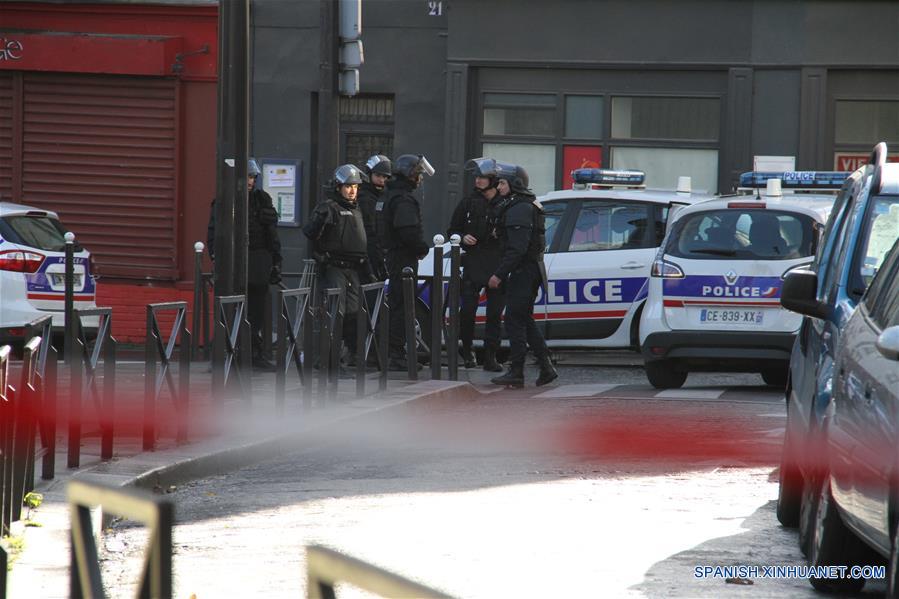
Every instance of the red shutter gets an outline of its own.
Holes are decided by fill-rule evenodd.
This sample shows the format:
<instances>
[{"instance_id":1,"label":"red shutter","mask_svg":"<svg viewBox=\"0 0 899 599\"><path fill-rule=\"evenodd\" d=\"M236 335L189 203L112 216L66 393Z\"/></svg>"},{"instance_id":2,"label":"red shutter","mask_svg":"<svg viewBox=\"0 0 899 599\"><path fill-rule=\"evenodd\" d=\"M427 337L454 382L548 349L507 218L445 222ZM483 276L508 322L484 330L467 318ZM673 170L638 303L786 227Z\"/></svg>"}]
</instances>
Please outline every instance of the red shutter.
<instances>
[{"instance_id":1,"label":"red shutter","mask_svg":"<svg viewBox=\"0 0 899 599\"><path fill-rule=\"evenodd\" d=\"M76 233L78 240L93 253L101 275L140 279L174 279L177 275L176 252L176 88L174 80L136 77L25 73L24 78L23 157L23 202L57 211L66 226Z\"/></svg>"},{"instance_id":2,"label":"red shutter","mask_svg":"<svg viewBox=\"0 0 899 599\"><path fill-rule=\"evenodd\" d=\"M12 179L13 147L12 131L13 99L12 74L0 72L0 201L12 201Z\"/></svg>"}]
</instances>

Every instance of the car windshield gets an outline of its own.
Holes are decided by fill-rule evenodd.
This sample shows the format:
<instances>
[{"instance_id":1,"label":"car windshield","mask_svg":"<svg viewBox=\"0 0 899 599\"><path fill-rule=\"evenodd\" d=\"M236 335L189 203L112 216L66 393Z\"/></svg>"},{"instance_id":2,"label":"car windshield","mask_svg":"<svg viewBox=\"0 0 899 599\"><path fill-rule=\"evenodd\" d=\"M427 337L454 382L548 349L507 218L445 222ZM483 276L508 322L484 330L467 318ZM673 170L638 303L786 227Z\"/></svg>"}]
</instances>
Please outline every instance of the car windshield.
<instances>
[{"instance_id":1,"label":"car windshield","mask_svg":"<svg viewBox=\"0 0 899 599\"><path fill-rule=\"evenodd\" d=\"M671 255L690 259L789 260L813 255L815 250L816 230L815 221L806 215L774 210L751 208L743 209L729 208L696 213L685 216L676 223L674 233L670 238L666 252Z\"/></svg>"},{"instance_id":2,"label":"car windshield","mask_svg":"<svg viewBox=\"0 0 899 599\"><path fill-rule=\"evenodd\" d=\"M60 252L65 250L65 241L64 237L65 231L57 220L47 216L24 215L5 216L6 222L19 238L18 243L37 249L48 251L56 251Z\"/></svg>"},{"instance_id":3,"label":"car windshield","mask_svg":"<svg viewBox=\"0 0 899 599\"><path fill-rule=\"evenodd\" d=\"M861 272L866 288L882 264L886 254L899 237L899 196L877 196L872 203L872 209L868 211L868 221L862 231L868 231L867 237L860 241L864 250Z\"/></svg>"}]
</instances>

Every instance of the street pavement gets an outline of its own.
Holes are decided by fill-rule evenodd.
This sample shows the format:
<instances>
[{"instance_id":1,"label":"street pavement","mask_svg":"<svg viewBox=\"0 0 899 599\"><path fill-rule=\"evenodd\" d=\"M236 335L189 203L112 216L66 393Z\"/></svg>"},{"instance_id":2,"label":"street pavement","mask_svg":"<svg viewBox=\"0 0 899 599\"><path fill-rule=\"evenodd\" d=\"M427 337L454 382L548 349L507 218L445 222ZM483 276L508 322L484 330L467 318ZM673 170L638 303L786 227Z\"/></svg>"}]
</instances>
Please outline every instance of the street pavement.
<instances>
[{"instance_id":1,"label":"street pavement","mask_svg":"<svg viewBox=\"0 0 899 599\"><path fill-rule=\"evenodd\" d=\"M692 375L683 390L658 391L646 385L641 368L623 364L607 367L562 366L559 385L503 391L487 384L487 373L465 370L476 392L405 405L406 409L367 415L330 429L321 442L232 473L184 483L167 490L176 507L175 581L176 597L297 597L305 593L304 546L321 543L458 597L648 596L653 597L814 597L807 580L791 578L694 578L694 568L705 565L803 565L794 531L781 528L775 519L776 470L785 419L782 392L762 385L758 375ZM143 539L142 530L119 521L104 539L103 579L116 597L133 592Z\"/></svg>"},{"instance_id":2,"label":"street pavement","mask_svg":"<svg viewBox=\"0 0 899 599\"><path fill-rule=\"evenodd\" d=\"M114 487L137 487L159 493L185 481L226 472L306 446L319 445L332 427L375 412L392 410L410 402L439 399L448 393L464 397L468 383L445 381L408 381L402 373L391 373L386 392L377 393L376 374L372 374L366 386L368 396L356 398L354 378L340 379L338 392L332 398L313 391L310 410L304 407L297 378L288 378L288 392L283 411L276 408L274 393L274 373L254 374L246 400L231 389L219 402L211 396L211 374L207 363L192 365L189 443L180 445L174 442L175 426L171 397L164 392L157 405L159 435L155 451L142 451L143 395L143 362L125 360L117 363L114 420L116 432L113 461L100 461L99 414L91 399L83 400L84 420L79 467L67 469L67 379L65 368L61 366L55 478L47 481L38 479L35 490L43 495L43 504L14 525L11 536L22 539L22 549L11 556L12 566L8 574L7 596L12 598L45 599L69 597L69 514L66 493L67 482L76 478ZM98 533L103 517L97 512L93 520ZM11 380L17 380L15 364ZM23 521L30 516L30 526Z\"/></svg>"}]
</instances>

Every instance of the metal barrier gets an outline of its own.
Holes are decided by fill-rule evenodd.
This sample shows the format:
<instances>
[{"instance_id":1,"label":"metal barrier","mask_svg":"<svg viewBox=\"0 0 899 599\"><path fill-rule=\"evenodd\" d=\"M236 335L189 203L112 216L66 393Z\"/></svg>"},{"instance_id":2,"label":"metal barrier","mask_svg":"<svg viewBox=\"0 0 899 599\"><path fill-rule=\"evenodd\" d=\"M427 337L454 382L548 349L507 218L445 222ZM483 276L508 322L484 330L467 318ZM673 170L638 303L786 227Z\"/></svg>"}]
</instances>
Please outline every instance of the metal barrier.
<instances>
[{"instance_id":1,"label":"metal barrier","mask_svg":"<svg viewBox=\"0 0 899 599\"><path fill-rule=\"evenodd\" d=\"M176 443L181 444L187 442L188 407L190 387L191 341L191 332L186 328L187 301L147 304L146 310L144 425L143 430L143 451L154 451L158 434L156 426L156 405L164 383L166 383L176 411ZM165 342L159 326L158 313L175 311L172 327ZM180 340L181 351L179 353L179 384L176 388L169 368L176 344ZM160 365L157 370L157 359Z\"/></svg>"},{"instance_id":2,"label":"metal barrier","mask_svg":"<svg viewBox=\"0 0 899 599\"><path fill-rule=\"evenodd\" d=\"M56 438L57 426L58 386L58 353L52 343L52 316L48 315L34 320L26 325L25 340L40 336L42 340L35 364L36 383L41 399L41 409L39 413L39 427L41 447L35 454L35 459L42 458L41 479L50 480L55 477ZM33 472L27 480L33 481ZM26 487L26 493L34 489Z\"/></svg>"},{"instance_id":3,"label":"metal barrier","mask_svg":"<svg viewBox=\"0 0 899 599\"><path fill-rule=\"evenodd\" d=\"M402 270L403 302L407 368L407 372L409 380L418 380L418 375L417 338L415 328L415 312L414 308L415 296L415 292L412 268L407 267Z\"/></svg>"},{"instance_id":4,"label":"metal barrier","mask_svg":"<svg viewBox=\"0 0 899 599\"><path fill-rule=\"evenodd\" d=\"M389 327L389 309L385 300L386 283L382 282L360 285L360 309L357 315L356 346L356 394L359 398L365 395L366 370L371 347L374 346L380 372L379 379L379 391L386 391L388 376ZM368 298L373 295L374 299L370 308ZM377 343L373 343L377 332Z\"/></svg>"},{"instance_id":5,"label":"metal barrier","mask_svg":"<svg viewBox=\"0 0 899 599\"><path fill-rule=\"evenodd\" d=\"M433 237L433 273L431 279L430 305L431 321L430 357L431 367L431 380L440 380L442 376L442 363L441 356L444 321L443 272L443 249L444 237L438 234Z\"/></svg>"},{"instance_id":6,"label":"metal barrier","mask_svg":"<svg viewBox=\"0 0 899 599\"><path fill-rule=\"evenodd\" d=\"M14 423L11 428L12 436L12 453L7 455L11 457L11 500L10 523L21 519L22 504L25 494L34 488L35 437L38 429L38 416L40 409L39 383L36 372L36 368L42 342L41 337L33 337L25 345L23 351L23 363L20 375L20 384L11 394L13 403L6 416L11 415ZM31 482L27 481L30 472Z\"/></svg>"},{"instance_id":7,"label":"metal barrier","mask_svg":"<svg viewBox=\"0 0 899 599\"><path fill-rule=\"evenodd\" d=\"M205 246L200 240L194 244L195 255L194 262L194 290L193 294L191 350L193 360L199 359L199 349L202 329L203 360L209 360L209 304L208 299L212 286L212 273L202 273L202 256Z\"/></svg>"},{"instance_id":8,"label":"metal barrier","mask_svg":"<svg viewBox=\"0 0 899 599\"><path fill-rule=\"evenodd\" d=\"M11 348L6 344L0 348L0 467L0 521L0 534L7 535L10 529L13 498L13 441L15 405L14 395L15 391L14 387L9 384L9 368Z\"/></svg>"},{"instance_id":9,"label":"metal barrier","mask_svg":"<svg viewBox=\"0 0 899 599\"><path fill-rule=\"evenodd\" d=\"M90 509L99 505L104 515L111 514L139 522L149 528L148 545L140 575L137 596L141 598L168 599L172 598L172 529L174 522L174 504L170 501L139 490L112 487L73 479L68 485L67 490L71 524L70 545L70 598L75 599L105 597L92 519Z\"/></svg>"},{"instance_id":10,"label":"metal barrier","mask_svg":"<svg viewBox=\"0 0 899 599\"><path fill-rule=\"evenodd\" d=\"M460 245L461 239L458 234L453 234L451 238L450 269L449 284L446 303L448 314L446 329L446 336L448 379L454 381L458 380L458 368L459 352L458 348L459 338L459 319L461 284L460 268L461 264L461 250Z\"/></svg>"},{"instance_id":11,"label":"metal barrier","mask_svg":"<svg viewBox=\"0 0 899 599\"><path fill-rule=\"evenodd\" d=\"M115 372L116 340L111 336L112 308L74 309L74 320L78 335L73 341L73 350L75 354L70 361L70 394L68 440L68 468L77 468L80 464L80 450L82 434L82 405L85 391L89 392L95 406L100 426L101 444L101 459L108 460L113 457L113 403L115 395ZM81 318L94 315L100 318L97 335L93 348L88 344ZM103 389L102 398L97 387L97 366L102 353L104 364Z\"/></svg>"},{"instance_id":12,"label":"metal barrier","mask_svg":"<svg viewBox=\"0 0 899 599\"><path fill-rule=\"evenodd\" d=\"M279 314L277 324L277 341L275 392L276 403L279 413L283 413L286 390L286 377L291 365L295 368L303 390L303 408L311 408L311 359L313 342L311 298L312 288L307 286L296 289L278 289L278 298ZM293 299L293 307L289 304Z\"/></svg>"},{"instance_id":13,"label":"metal barrier","mask_svg":"<svg viewBox=\"0 0 899 599\"><path fill-rule=\"evenodd\" d=\"M332 288L322 290L321 332L319 350L319 370L318 391L320 395L327 393L329 398L336 397L338 384L339 364L342 334L343 313L339 309L344 297L344 290L339 288Z\"/></svg>"},{"instance_id":14,"label":"metal barrier","mask_svg":"<svg viewBox=\"0 0 899 599\"><path fill-rule=\"evenodd\" d=\"M360 560L319 545L314 545L306 547L307 578L307 599L335 599L335 585L341 582L345 582L365 591L387 597L413 597L421 599L448 599L450 596Z\"/></svg>"},{"instance_id":15,"label":"metal barrier","mask_svg":"<svg viewBox=\"0 0 899 599\"><path fill-rule=\"evenodd\" d=\"M215 298L215 326L213 347L212 387L214 399L223 406L228 385L233 379L238 386L240 395L248 401L250 397L249 373L250 331L249 324L244 317L246 309L246 295L234 295L232 296L219 296Z\"/></svg>"}]
</instances>

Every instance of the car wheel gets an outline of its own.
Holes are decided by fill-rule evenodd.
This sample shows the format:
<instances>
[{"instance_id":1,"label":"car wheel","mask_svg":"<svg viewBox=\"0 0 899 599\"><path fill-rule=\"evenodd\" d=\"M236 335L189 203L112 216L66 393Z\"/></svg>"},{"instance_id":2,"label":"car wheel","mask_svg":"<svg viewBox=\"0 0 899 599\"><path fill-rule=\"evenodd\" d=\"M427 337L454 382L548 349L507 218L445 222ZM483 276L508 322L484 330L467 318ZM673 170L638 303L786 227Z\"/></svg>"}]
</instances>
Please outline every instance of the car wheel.
<instances>
[{"instance_id":1,"label":"car wheel","mask_svg":"<svg viewBox=\"0 0 899 599\"><path fill-rule=\"evenodd\" d=\"M686 380L688 373L683 371L675 370L673 362L667 361L655 361L644 364L647 377L651 385L659 389L680 388Z\"/></svg>"},{"instance_id":2,"label":"car wheel","mask_svg":"<svg viewBox=\"0 0 899 599\"><path fill-rule=\"evenodd\" d=\"M831 492L830 477L823 473L819 481L816 506L809 545L808 560L809 567L840 566L850 566L859 565L859 559L864 550L859 540L843 523ZM822 578L812 577L808 580L816 590L835 593L858 592L864 585L866 580L859 578Z\"/></svg>"},{"instance_id":3,"label":"car wheel","mask_svg":"<svg viewBox=\"0 0 899 599\"><path fill-rule=\"evenodd\" d=\"M773 368L764 370L760 373L766 385L777 387L783 389L786 385L788 377L788 370L785 366L784 368Z\"/></svg>"},{"instance_id":4,"label":"car wheel","mask_svg":"<svg viewBox=\"0 0 899 599\"><path fill-rule=\"evenodd\" d=\"M786 527L797 527L800 522L800 508L803 486L802 476L796 462L796 451L788 421L785 434L779 473L779 484L776 514L779 522Z\"/></svg>"},{"instance_id":5,"label":"car wheel","mask_svg":"<svg viewBox=\"0 0 899 599\"><path fill-rule=\"evenodd\" d=\"M817 506L817 491L819 484L819 475L813 471L809 477L803 479L802 489L800 499L798 540L800 549L803 555L808 555L809 547L811 536L811 532L814 527L814 519Z\"/></svg>"}]
</instances>

